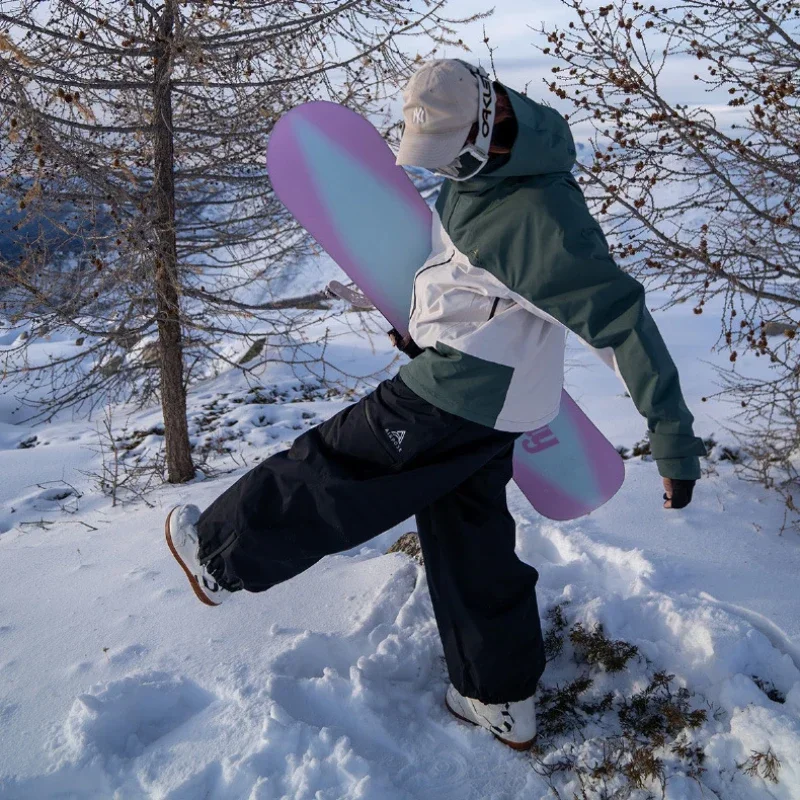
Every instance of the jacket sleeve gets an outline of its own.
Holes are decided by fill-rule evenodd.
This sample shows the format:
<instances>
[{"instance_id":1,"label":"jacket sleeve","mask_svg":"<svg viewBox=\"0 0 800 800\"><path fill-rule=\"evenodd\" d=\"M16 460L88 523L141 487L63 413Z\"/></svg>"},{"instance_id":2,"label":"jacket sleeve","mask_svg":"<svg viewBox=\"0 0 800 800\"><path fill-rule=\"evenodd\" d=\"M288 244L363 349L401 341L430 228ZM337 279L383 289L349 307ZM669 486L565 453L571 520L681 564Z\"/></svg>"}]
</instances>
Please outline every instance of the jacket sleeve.
<instances>
[{"instance_id":1,"label":"jacket sleeve","mask_svg":"<svg viewBox=\"0 0 800 800\"><path fill-rule=\"evenodd\" d=\"M647 420L652 454L663 477L689 479L700 478L699 456L706 454L703 442L693 434L693 418L682 395L677 369L645 304L645 293L641 284L618 267L610 255L606 240L596 220L591 216L579 186L571 176L563 176L544 188L531 188L523 224L510 232L496 268L504 270L504 281L516 299L535 313L544 313L575 333L593 348L611 348L616 368L638 410Z\"/></svg>"}]
</instances>

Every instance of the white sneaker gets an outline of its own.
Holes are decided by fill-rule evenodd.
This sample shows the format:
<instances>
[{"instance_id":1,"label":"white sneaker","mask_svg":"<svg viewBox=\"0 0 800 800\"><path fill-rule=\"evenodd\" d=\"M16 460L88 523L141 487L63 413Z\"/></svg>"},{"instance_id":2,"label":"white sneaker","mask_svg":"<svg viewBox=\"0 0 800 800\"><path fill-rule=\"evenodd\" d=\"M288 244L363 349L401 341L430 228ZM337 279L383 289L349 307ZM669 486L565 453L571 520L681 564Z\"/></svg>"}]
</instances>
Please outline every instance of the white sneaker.
<instances>
[{"instance_id":1,"label":"white sneaker","mask_svg":"<svg viewBox=\"0 0 800 800\"><path fill-rule=\"evenodd\" d=\"M165 528L166 541L172 554L183 569L195 594L201 602L211 606L219 605L232 594L218 584L216 580L199 561L199 542L196 526L201 511L194 504L174 507L166 519Z\"/></svg>"},{"instance_id":2,"label":"white sneaker","mask_svg":"<svg viewBox=\"0 0 800 800\"><path fill-rule=\"evenodd\" d=\"M536 735L535 701L533 697L517 702L498 704L484 704L477 700L463 697L451 683L447 691L445 705L453 715L464 721L487 729L501 742L516 750L526 750L530 748Z\"/></svg>"}]
</instances>

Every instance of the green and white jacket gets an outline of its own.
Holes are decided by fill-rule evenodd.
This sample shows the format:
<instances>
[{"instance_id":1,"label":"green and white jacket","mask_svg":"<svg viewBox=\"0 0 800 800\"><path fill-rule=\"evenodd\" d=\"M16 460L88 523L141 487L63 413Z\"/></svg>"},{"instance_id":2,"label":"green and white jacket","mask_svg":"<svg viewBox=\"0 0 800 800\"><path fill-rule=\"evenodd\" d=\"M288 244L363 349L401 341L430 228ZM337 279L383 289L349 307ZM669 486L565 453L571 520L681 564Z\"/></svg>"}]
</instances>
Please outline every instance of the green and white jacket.
<instances>
[{"instance_id":1,"label":"green and white jacket","mask_svg":"<svg viewBox=\"0 0 800 800\"><path fill-rule=\"evenodd\" d=\"M409 330L422 353L400 369L401 378L412 390L441 409L495 429L521 432L545 425L557 415L563 382L565 331L573 331L617 372L648 425L652 453L663 477L693 479L700 477L698 456L705 453L703 442L692 433L693 418L683 398L676 368L645 304L644 288L614 263L599 225L589 212L582 191L571 173L576 151L568 125L558 113L507 88L518 121L518 134L510 157L492 160L478 176L465 182L446 181L436 205L430 257L416 274Z\"/></svg>"}]
</instances>

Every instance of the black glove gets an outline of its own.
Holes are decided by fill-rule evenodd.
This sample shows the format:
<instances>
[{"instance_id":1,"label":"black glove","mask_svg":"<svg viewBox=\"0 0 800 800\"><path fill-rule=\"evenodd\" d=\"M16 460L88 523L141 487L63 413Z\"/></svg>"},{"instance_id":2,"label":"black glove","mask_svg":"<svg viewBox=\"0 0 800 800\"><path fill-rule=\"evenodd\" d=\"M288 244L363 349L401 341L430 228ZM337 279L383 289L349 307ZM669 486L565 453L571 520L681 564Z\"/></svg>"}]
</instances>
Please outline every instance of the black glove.
<instances>
[{"instance_id":1,"label":"black glove","mask_svg":"<svg viewBox=\"0 0 800 800\"><path fill-rule=\"evenodd\" d=\"M423 352L413 340L409 334L402 336L396 329L392 328L388 333L390 340L395 347L408 356L413 359L418 355Z\"/></svg>"},{"instance_id":2,"label":"black glove","mask_svg":"<svg viewBox=\"0 0 800 800\"><path fill-rule=\"evenodd\" d=\"M691 502L696 481L690 480L663 478L663 483L665 491L663 496L665 508L680 509L685 507Z\"/></svg>"}]
</instances>

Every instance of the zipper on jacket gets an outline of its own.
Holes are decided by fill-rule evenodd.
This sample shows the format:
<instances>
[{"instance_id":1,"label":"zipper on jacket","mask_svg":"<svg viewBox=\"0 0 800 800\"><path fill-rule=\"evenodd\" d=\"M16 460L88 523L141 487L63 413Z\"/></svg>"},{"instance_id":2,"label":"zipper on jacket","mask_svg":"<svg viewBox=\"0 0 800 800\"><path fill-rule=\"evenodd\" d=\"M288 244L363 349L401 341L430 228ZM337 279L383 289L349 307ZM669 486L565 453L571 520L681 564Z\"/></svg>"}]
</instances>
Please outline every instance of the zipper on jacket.
<instances>
[{"instance_id":1,"label":"zipper on jacket","mask_svg":"<svg viewBox=\"0 0 800 800\"><path fill-rule=\"evenodd\" d=\"M452 261L455 256L455 252L453 252L450 257L443 261L428 265L420 269L415 275L412 287L412 305L409 317L409 321L412 318L416 308L416 283L417 279L423 272L435 267L443 265Z\"/></svg>"},{"instance_id":2,"label":"zipper on jacket","mask_svg":"<svg viewBox=\"0 0 800 800\"><path fill-rule=\"evenodd\" d=\"M499 301L500 297L496 297L494 300L489 317L489 320L491 320L495 314Z\"/></svg>"}]
</instances>

